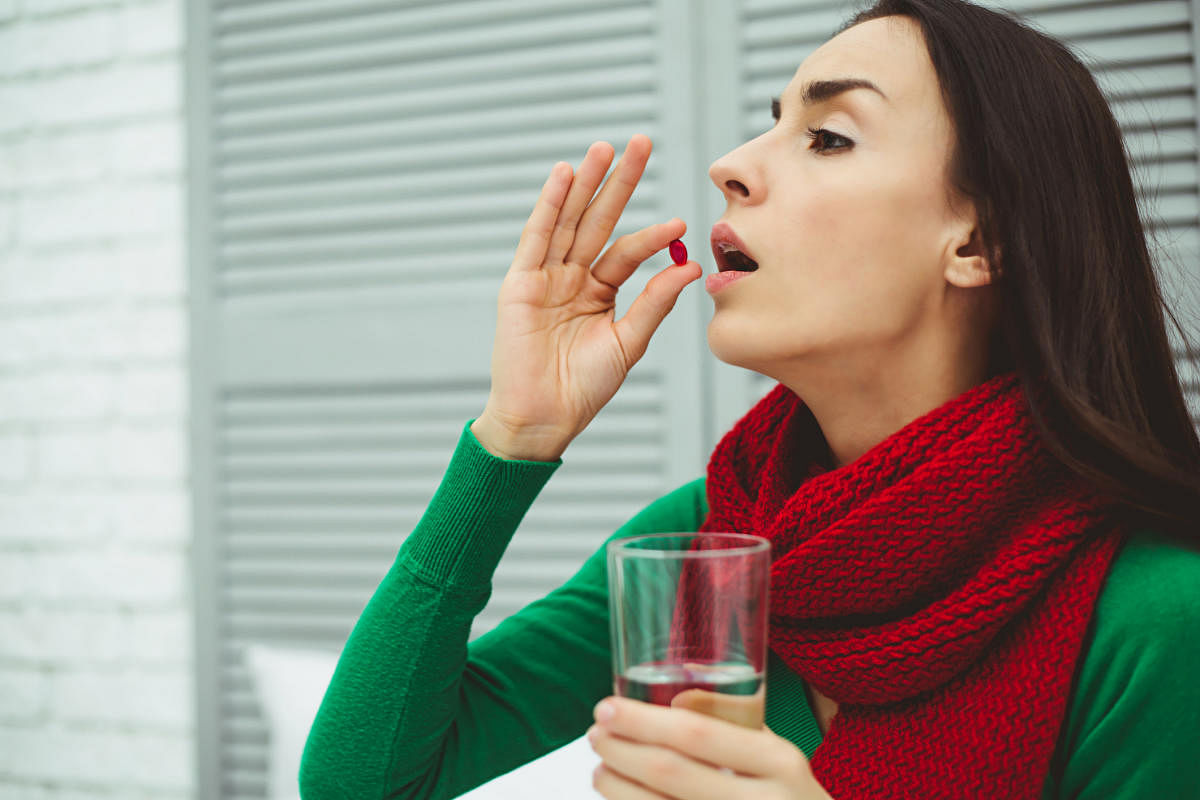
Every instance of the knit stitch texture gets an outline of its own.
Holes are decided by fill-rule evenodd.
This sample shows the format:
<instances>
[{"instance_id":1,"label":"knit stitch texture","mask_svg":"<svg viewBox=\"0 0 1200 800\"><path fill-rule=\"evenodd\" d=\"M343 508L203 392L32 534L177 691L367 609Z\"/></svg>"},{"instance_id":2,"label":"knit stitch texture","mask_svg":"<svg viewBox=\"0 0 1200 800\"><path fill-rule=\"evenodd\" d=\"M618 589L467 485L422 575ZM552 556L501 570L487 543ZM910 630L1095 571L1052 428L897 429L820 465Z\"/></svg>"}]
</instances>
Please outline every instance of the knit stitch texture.
<instances>
[{"instance_id":1,"label":"knit stitch texture","mask_svg":"<svg viewBox=\"0 0 1200 800\"><path fill-rule=\"evenodd\" d=\"M752 533L772 540L769 646L804 680L840 705L811 767L820 782L838 800L995 798L1039 798L1070 695L1072 675L1101 585L1125 534L1116 520L1116 501L1095 491L1051 455L1037 435L1023 387L1014 373L1006 373L980 384L903 427L850 464L836 469L825 463L828 448L811 411L781 383L744 416L721 441L709 462L707 488L710 511L700 530ZM691 625L729 624L711 605L688 616Z\"/></svg>"}]
</instances>

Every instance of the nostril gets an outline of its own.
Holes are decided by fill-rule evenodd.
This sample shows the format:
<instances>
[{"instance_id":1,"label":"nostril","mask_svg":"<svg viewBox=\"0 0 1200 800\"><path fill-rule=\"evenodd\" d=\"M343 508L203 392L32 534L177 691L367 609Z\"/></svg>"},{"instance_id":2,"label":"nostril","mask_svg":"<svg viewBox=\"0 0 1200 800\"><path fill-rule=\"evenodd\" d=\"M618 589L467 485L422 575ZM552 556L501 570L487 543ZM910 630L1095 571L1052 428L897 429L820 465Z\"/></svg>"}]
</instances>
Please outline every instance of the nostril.
<instances>
[{"instance_id":1,"label":"nostril","mask_svg":"<svg viewBox=\"0 0 1200 800\"><path fill-rule=\"evenodd\" d=\"M726 180L726 186L731 190L739 193L745 196L748 196L749 192L745 185L734 179Z\"/></svg>"}]
</instances>

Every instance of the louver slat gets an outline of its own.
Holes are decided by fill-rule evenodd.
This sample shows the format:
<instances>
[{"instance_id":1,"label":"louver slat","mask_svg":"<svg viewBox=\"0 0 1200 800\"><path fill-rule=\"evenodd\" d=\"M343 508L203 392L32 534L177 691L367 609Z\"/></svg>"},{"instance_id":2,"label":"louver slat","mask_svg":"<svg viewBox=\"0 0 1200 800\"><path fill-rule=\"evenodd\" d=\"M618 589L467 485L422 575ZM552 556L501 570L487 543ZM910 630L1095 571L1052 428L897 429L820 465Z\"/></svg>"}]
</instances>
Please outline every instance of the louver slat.
<instances>
[{"instance_id":1,"label":"louver slat","mask_svg":"<svg viewBox=\"0 0 1200 800\"><path fill-rule=\"evenodd\" d=\"M226 0L216 3L214 25L222 34L222 42L238 40L239 33L257 37L254 44L269 49L280 40L296 46L298 32L313 31L313 39L298 42L301 47L324 41L336 41L346 36L359 37L365 32L380 31L390 36L405 32L412 33L449 28L486 19L500 21L577 10L579 6L575 0L508 0L501 6L490 0L468 0L451 3L428 3L405 6L390 0ZM604 0L588 6L608 8L639 5L638 0Z\"/></svg>"}]
</instances>

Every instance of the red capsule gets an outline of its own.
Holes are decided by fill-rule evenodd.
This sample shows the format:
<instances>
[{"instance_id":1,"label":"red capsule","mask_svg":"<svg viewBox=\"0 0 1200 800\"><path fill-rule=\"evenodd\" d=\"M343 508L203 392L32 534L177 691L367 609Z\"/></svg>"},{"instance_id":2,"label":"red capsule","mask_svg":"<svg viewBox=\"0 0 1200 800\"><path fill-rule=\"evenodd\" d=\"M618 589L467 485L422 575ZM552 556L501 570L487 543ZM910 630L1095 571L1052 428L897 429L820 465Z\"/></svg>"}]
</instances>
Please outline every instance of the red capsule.
<instances>
[{"instance_id":1,"label":"red capsule","mask_svg":"<svg viewBox=\"0 0 1200 800\"><path fill-rule=\"evenodd\" d=\"M670 242L669 247L670 255L675 265L681 265L687 262L688 258L688 254L685 245L678 239Z\"/></svg>"}]
</instances>

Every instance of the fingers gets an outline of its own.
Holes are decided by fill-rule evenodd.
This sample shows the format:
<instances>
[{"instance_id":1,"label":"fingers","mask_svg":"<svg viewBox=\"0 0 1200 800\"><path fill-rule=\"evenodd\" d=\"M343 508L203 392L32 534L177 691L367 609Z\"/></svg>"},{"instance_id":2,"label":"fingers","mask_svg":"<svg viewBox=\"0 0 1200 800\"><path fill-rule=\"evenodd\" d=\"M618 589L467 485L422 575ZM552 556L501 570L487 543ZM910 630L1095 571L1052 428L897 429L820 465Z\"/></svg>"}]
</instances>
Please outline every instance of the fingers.
<instances>
[{"instance_id":1,"label":"fingers","mask_svg":"<svg viewBox=\"0 0 1200 800\"><path fill-rule=\"evenodd\" d=\"M620 342L626 361L626 370L630 369L644 354L652 335L673 307L682 289L703 274L702 268L695 261L689 261L682 265L668 267L650 280L643 291L633 302L624 316L613 325L614 332Z\"/></svg>"},{"instance_id":2,"label":"fingers","mask_svg":"<svg viewBox=\"0 0 1200 800\"><path fill-rule=\"evenodd\" d=\"M602 764L596 767L593 773L593 788L602 796L611 800L663 800L663 796L637 784Z\"/></svg>"},{"instance_id":3,"label":"fingers","mask_svg":"<svg viewBox=\"0 0 1200 800\"><path fill-rule=\"evenodd\" d=\"M686 709L662 707L626 698L613 696L605 699L617 712L601 725L607 733L639 742L667 747L697 760L729 768L742 775L757 776L777 776L800 768L803 763L803 754L795 747L768 729L751 730Z\"/></svg>"},{"instance_id":4,"label":"fingers","mask_svg":"<svg viewBox=\"0 0 1200 800\"><path fill-rule=\"evenodd\" d=\"M610 734L597 725L587 733L592 748L603 760L603 770L595 775L593 782L598 791L603 791L602 783L607 782L620 787L625 794L615 791L609 796L638 798L681 797L691 800L727 800L731 797L748 796L744 791L744 779L722 771L719 767L690 758L668 747L649 745Z\"/></svg>"},{"instance_id":5,"label":"fingers","mask_svg":"<svg viewBox=\"0 0 1200 800\"><path fill-rule=\"evenodd\" d=\"M673 239L681 237L686 229L686 224L676 217L669 222L651 226L636 232L619 238L600 259L592 269L593 276L598 280L615 288L620 287L646 259L668 246Z\"/></svg>"},{"instance_id":6,"label":"fingers","mask_svg":"<svg viewBox=\"0 0 1200 800\"><path fill-rule=\"evenodd\" d=\"M613 172L608 178L593 202L588 206L576 230L574 242L564 258L564 263L591 264L608 240L644 170L652 148L651 140L643 134L634 134Z\"/></svg>"},{"instance_id":7,"label":"fingers","mask_svg":"<svg viewBox=\"0 0 1200 800\"><path fill-rule=\"evenodd\" d=\"M535 271L542 268L553 231L572 180L572 168L567 162L558 162L554 166L542 189L540 196L522 232L510 271Z\"/></svg>"},{"instance_id":8,"label":"fingers","mask_svg":"<svg viewBox=\"0 0 1200 800\"><path fill-rule=\"evenodd\" d=\"M570 187L566 200L559 214L550 242L545 261L551 264L560 263L569 250L575 239L576 226L608 169L615 154L612 145L606 142L595 142L589 148Z\"/></svg>"}]
</instances>

